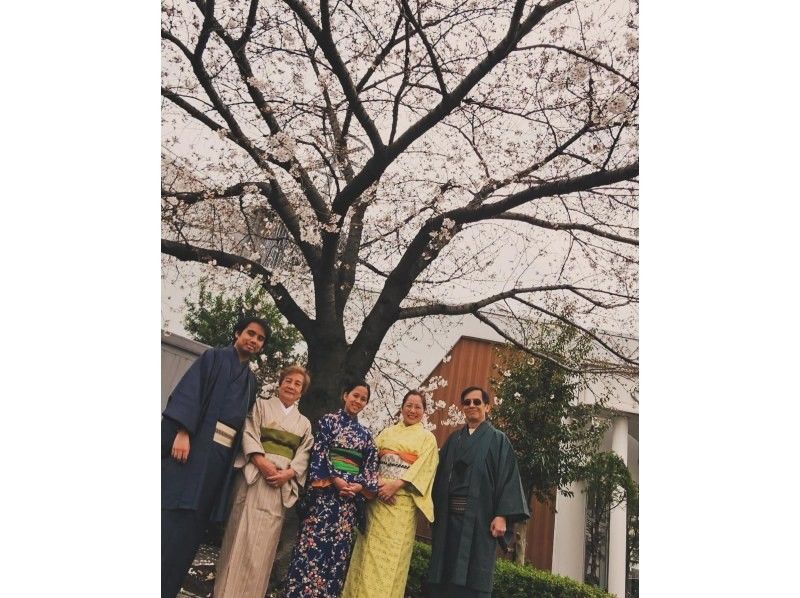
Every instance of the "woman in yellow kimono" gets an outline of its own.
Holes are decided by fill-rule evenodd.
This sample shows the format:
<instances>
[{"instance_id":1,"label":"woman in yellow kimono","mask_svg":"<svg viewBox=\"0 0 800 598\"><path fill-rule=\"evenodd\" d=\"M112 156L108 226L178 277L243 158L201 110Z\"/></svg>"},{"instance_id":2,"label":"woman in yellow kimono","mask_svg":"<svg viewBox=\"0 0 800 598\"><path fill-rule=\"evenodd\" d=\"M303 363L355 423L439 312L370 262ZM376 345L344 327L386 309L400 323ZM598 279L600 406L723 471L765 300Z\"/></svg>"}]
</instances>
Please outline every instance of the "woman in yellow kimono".
<instances>
[{"instance_id":1,"label":"woman in yellow kimono","mask_svg":"<svg viewBox=\"0 0 800 598\"><path fill-rule=\"evenodd\" d=\"M405 395L401 408L402 421L380 432L375 441L379 452L379 469L378 498L368 504L365 535L358 531L343 592L342 598L403 598L406 585L416 528L416 510L419 509L429 522L433 521L432 485L438 462L438 450L435 438L421 423L425 408L425 399L418 391L410 391Z\"/></svg>"}]
</instances>

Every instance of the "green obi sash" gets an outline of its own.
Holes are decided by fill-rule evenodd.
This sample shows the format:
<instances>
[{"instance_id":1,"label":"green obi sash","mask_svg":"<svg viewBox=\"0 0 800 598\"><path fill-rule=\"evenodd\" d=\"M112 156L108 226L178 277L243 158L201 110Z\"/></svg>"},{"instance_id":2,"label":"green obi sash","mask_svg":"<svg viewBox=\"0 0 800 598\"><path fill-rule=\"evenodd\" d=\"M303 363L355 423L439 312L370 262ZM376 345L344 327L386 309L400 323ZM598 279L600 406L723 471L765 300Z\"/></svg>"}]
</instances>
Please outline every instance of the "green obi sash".
<instances>
[{"instance_id":1,"label":"green obi sash","mask_svg":"<svg viewBox=\"0 0 800 598\"><path fill-rule=\"evenodd\" d=\"M290 460L293 458L302 441L302 437L286 431L263 427L261 427L261 441L263 449L267 453L283 456Z\"/></svg>"},{"instance_id":2,"label":"green obi sash","mask_svg":"<svg viewBox=\"0 0 800 598\"><path fill-rule=\"evenodd\" d=\"M345 473L356 474L359 472L362 460L362 455L361 451L337 446L331 446L329 453L330 461L334 470Z\"/></svg>"}]
</instances>

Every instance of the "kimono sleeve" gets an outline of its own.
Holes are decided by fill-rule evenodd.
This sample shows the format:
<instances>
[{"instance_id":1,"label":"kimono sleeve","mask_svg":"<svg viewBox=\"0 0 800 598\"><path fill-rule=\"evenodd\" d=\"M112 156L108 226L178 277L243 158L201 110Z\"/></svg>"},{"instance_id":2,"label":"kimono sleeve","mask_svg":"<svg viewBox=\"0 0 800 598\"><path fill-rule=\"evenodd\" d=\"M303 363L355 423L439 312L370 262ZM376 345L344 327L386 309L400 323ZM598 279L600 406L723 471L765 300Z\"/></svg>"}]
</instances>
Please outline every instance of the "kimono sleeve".
<instances>
[{"instance_id":1,"label":"kimono sleeve","mask_svg":"<svg viewBox=\"0 0 800 598\"><path fill-rule=\"evenodd\" d=\"M296 481L300 486L304 485L306 477L309 468L310 454L315 441L311 431L310 422L305 418L305 429L300 446L298 447L292 460L289 465L294 472Z\"/></svg>"},{"instance_id":2,"label":"kimono sleeve","mask_svg":"<svg viewBox=\"0 0 800 598\"><path fill-rule=\"evenodd\" d=\"M497 450L498 468L498 474L496 478L495 497L495 515L505 517L509 525L515 522L527 519L530 515L522 485L515 453L508 439L503 433Z\"/></svg>"},{"instance_id":3,"label":"kimono sleeve","mask_svg":"<svg viewBox=\"0 0 800 598\"><path fill-rule=\"evenodd\" d=\"M325 415L319 421L319 427L314 439L309 470L309 481L315 481L324 480L332 478L332 474L329 459L329 453L333 435L330 416Z\"/></svg>"},{"instance_id":4,"label":"kimono sleeve","mask_svg":"<svg viewBox=\"0 0 800 598\"><path fill-rule=\"evenodd\" d=\"M439 460L438 450L435 438L432 434L427 433L422 438L424 439L418 453L417 459L408 469L401 479L404 481L419 494L424 495L430 492Z\"/></svg>"},{"instance_id":5,"label":"kimono sleeve","mask_svg":"<svg viewBox=\"0 0 800 598\"><path fill-rule=\"evenodd\" d=\"M177 422L192 436L196 435L200 422L204 393L208 391L207 387L214 362L214 349L209 349L200 356L190 367L173 390L162 415Z\"/></svg>"},{"instance_id":6,"label":"kimono sleeve","mask_svg":"<svg viewBox=\"0 0 800 598\"><path fill-rule=\"evenodd\" d=\"M284 507L289 508L295 504L299 498L300 492L300 488L305 484L306 476L309 466L309 458L311 449L314 443L314 438L311 432L310 422L304 418L305 429L300 446L296 449L294 457L287 466L295 472L295 476L289 480L281 488L281 494Z\"/></svg>"},{"instance_id":7,"label":"kimono sleeve","mask_svg":"<svg viewBox=\"0 0 800 598\"><path fill-rule=\"evenodd\" d=\"M426 433L418 454L418 458L401 479L407 482L407 487L414 492L414 502L429 522L434 521L434 513L432 497L433 483L439 461L438 449L435 437L431 433Z\"/></svg>"},{"instance_id":8,"label":"kimono sleeve","mask_svg":"<svg viewBox=\"0 0 800 598\"><path fill-rule=\"evenodd\" d=\"M368 441L364 447L362 463L361 469L355 481L363 486L361 493L368 498L374 497L378 489L378 452L374 442L366 431Z\"/></svg>"},{"instance_id":9,"label":"kimono sleeve","mask_svg":"<svg viewBox=\"0 0 800 598\"><path fill-rule=\"evenodd\" d=\"M263 414L262 401L256 399L256 402L246 419L244 429L242 444L242 453L247 461L251 454L265 454L261 439L261 428L263 420Z\"/></svg>"}]
</instances>

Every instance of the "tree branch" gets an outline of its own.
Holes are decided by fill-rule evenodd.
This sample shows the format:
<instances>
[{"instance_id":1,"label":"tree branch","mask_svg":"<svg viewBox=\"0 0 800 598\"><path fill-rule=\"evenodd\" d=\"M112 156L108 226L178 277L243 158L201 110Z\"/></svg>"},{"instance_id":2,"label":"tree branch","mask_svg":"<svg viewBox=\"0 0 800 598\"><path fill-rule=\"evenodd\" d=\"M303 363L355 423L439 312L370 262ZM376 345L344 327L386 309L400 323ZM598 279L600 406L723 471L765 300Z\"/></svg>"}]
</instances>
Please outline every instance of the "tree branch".
<instances>
[{"instance_id":1,"label":"tree branch","mask_svg":"<svg viewBox=\"0 0 800 598\"><path fill-rule=\"evenodd\" d=\"M520 221L537 227L563 231L579 230L612 240L631 245L638 246L639 240L618 235L600 230L592 226L583 224L566 222L564 223L554 223L530 216L513 213L506 213L495 217L493 219Z\"/></svg>"},{"instance_id":2,"label":"tree branch","mask_svg":"<svg viewBox=\"0 0 800 598\"><path fill-rule=\"evenodd\" d=\"M638 366L638 362L631 359L610 346L598 336L594 333L566 317L522 299L518 297L514 297L515 300L533 309L560 321L581 331L603 347L609 352L620 359L631 365Z\"/></svg>"},{"instance_id":3,"label":"tree branch","mask_svg":"<svg viewBox=\"0 0 800 598\"><path fill-rule=\"evenodd\" d=\"M340 84L347 99L356 117L369 138L375 154L383 154L384 146L377 128L365 110L356 90L349 73L340 56L332 39L330 29L324 30L317 25L301 0L283 0L298 16L320 46Z\"/></svg>"},{"instance_id":4,"label":"tree branch","mask_svg":"<svg viewBox=\"0 0 800 598\"><path fill-rule=\"evenodd\" d=\"M337 316L341 317L344 312L345 305L354 285L359 253L363 231L363 220L367 207L367 203L360 203L355 207L350 223L346 243L340 259L341 263L337 271L336 302Z\"/></svg>"},{"instance_id":5,"label":"tree branch","mask_svg":"<svg viewBox=\"0 0 800 598\"><path fill-rule=\"evenodd\" d=\"M476 318L494 330L502 337L518 349L533 356L547 361L567 371L577 374L615 374L627 376L633 376L638 375L638 367L622 366L599 362L593 362L587 363L587 367L583 367L575 368L564 363L553 356L530 348L523 345L514 338L509 335L488 318L478 311L472 312Z\"/></svg>"},{"instance_id":6,"label":"tree branch","mask_svg":"<svg viewBox=\"0 0 800 598\"><path fill-rule=\"evenodd\" d=\"M447 87L443 78L441 70L433 48L428 39L425 33L415 18L406 0L401 0L401 5L404 10L406 18L411 24L416 31L423 43L430 59L432 68L435 74L440 87L440 91L443 97L448 94Z\"/></svg>"},{"instance_id":7,"label":"tree branch","mask_svg":"<svg viewBox=\"0 0 800 598\"><path fill-rule=\"evenodd\" d=\"M298 215L291 207L277 181L265 182L264 181L238 183L221 190L221 192L212 192L208 190L193 192L181 192L162 189L162 197L173 197L185 204L191 205L212 199L237 197L247 192L247 186L256 187L261 195L265 197L284 225L303 254L307 264L312 268L318 262L320 257L318 248L304 241L300 229L300 221Z\"/></svg>"},{"instance_id":8,"label":"tree branch","mask_svg":"<svg viewBox=\"0 0 800 598\"><path fill-rule=\"evenodd\" d=\"M588 191L595 187L599 187L636 178L639 173L639 165L637 161L616 170L602 170L588 174L541 184L511 195L502 200L476 207L469 207L457 208L448 212L446 216L460 223L474 222L497 216L526 203L544 197L563 195L580 191Z\"/></svg>"},{"instance_id":9,"label":"tree branch","mask_svg":"<svg viewBox=\"0 0 800 598\"><path fill-rule=\"evenodd\" d=\"M216 250L199 247L185 243L181 243L161 238L161 252L183 261L205 262L241 271L251 277L262 277L260 283L272 298L276 306L292 325L296 327L306 339L311 338L314 323L292 298L290 292L281 284L272 284L268 282L271 277L271 272L258 263L238 255Z\"/></svg>"},{"instance_id":10,"label":"tree branch","mask_svg":"<svg viewBox=\"0 0 800 598\"><path fill-rule=\"evenodd\" d=\"M536 163L518 172L502 181L491 181L478 191L470 202L467 207L476 207L482 203L490 194L503 187L509 184L519 182L524 178L542 167L564 153L569 147L589 130L590 126L587 122L566 141L559 145L556 143L557 147L543 159Z\"/></svg>"},{"instance_id":11,"label":"tree branch","mask_svg":"<svg viewBox=\"0 0 800 598\"><path fill-rule=\"evenodd\" d=\"M449 316L470 314L482 308L506 299L517 299L519 295L531 293L555 291L568 291L592 303L585 293L592 292L617 296L618 294L596 289L585 288L567 284L560 284L556 285L547 285L509 290L486 297L482 299L466 303L456 304L433 303L427 305L403 308L399 310L397 320L438 315L445 315Z\"/></svg>"},{"instance_id":12,"label":"tree branch","mask_svg":"<svg viewBox=\"0 0 800 598\"><path fill-rule=\"evenodd\" d=\"M251 0L245 27L241 36L237 41L237 46L243 48L249 41L255 26L259 1L260 0Z\"/></svg>"},{"instance_id":13,"label":"tree branch","mask_svg":"<svg viewBox=\"0 0 800 598\"><path fill-rule=\"evenodd\" d=\"M393 161L415 141L436 125L455 108L459 105L469 92L496 66L505 59L516 44L539 23L549 12L573 0L554 0L546 5L537 5L522 23L510 22L508 34L470 71L453 91L442 97L441 102L410 127L383 152L372 157L352 181L336 196L331 208L335 213L344 214L349 206L374 182ZM524 1L518 0L515 10L515 17L521 11Z\"/></svg>"},{"instance_id":14,"label":"tree branch","mask_svg":"<svg viewBox=\"0 0 800 598\"><path fill-rule=\"evenodd\" d=\"M234 40L214 18L213 26L231 52L240 74L242 80L251 98L259 113L269 128L272 136L282 132L282 128L269 107L263 94L254 83L254 73L246 54L246 40L244 36L238 40ZM269 160L287 172L297 182L320 221L327 222L330 216L329 208L303 166L299 161L294 155L287 161Z\"/></svg>"},{"instance_id":15,"label":"tree branch","mask_svg":"<svg viewBox=\"0 0 800 598\"><path fill-rule=\"evenodd\" d=\"M593 64L618 76L630 84L638 90L639 84L614 68L614 67L576 51L563 47L551 44L534 44L534 45L518 47L515 51L520 51L543 48L544 49L551 49L567 53Z\"/></svg>"},{"instance_id":16,"label":"tree branch","mask_svg":"<svg viewBox=\"0 0 800 598\"><path fill-rule=\"evenodd\" d=\"M192 117L204 124L210 129L215 132L225 128L185 100L178 94L162 86L161 89L161 95L169 100Z\"/></svg>"}]
</instances>

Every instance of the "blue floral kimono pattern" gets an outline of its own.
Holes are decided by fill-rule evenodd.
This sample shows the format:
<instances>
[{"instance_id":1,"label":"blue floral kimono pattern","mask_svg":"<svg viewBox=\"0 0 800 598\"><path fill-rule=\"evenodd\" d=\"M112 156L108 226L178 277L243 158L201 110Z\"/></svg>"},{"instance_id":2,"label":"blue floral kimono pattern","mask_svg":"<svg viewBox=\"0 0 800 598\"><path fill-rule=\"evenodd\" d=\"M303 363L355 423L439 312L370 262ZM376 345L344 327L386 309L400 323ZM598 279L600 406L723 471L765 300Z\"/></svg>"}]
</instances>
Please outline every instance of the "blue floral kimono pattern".
<instances>
[{"instance_id":1,"label":"blue floral kimono pattern","mask_svg":"<svg viewBox=\"0 0 800 598\"><path fill-rule=\"evenodd\" d=\"M302 521L284 586L284 598L309 598L338 597L341 593L352 543L353 526L357 524L363 529L366 498L374 496L377 491L377 477L378 465L377 450L370 433L342 409L335 413L322 416L312 452L309 473L310 487L298 509ZM353 498L341 498L332 483L332 477L339 477L350 483L360 483L363 487L362 493Z\"/></svg>"}]
</instances>

